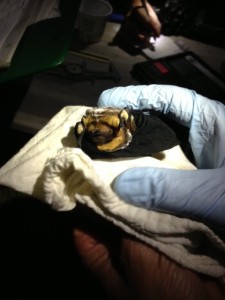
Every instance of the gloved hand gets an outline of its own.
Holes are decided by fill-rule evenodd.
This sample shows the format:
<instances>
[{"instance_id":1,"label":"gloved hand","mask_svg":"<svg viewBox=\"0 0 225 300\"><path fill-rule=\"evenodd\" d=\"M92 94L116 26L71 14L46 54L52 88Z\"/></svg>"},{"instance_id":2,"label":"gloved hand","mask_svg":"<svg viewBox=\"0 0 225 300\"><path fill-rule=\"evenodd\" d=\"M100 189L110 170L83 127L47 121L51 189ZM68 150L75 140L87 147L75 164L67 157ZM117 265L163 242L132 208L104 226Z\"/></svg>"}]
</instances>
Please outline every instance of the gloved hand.
<instances>
[{"instance_id":1,"label":"gloved hand","mask_svg":"<svg viewBox=\"0 0 225 300\"><path fill-rule=\"evenodd\" d=\"M131 204L143 207L147 209L174 214L178 216L191 218L211 225L216 226L220 229L225 229L225 128L224 124L225 120L225 105L217 101L211 100L196 93L195 91L169 85L152 85L147 86L143 85L122 87L118 87L104 91L100 96L98 102L98 106L102 107L106 106L123 108L126 107L137 109L146 109L158 111L164 114L183 125L189 127L189 141L191 145L195 160L198 170L180 170L146 167L134 168L127 170L119 175L114 182L113 188L122 199Z\"/></svg>"}]
</instances>

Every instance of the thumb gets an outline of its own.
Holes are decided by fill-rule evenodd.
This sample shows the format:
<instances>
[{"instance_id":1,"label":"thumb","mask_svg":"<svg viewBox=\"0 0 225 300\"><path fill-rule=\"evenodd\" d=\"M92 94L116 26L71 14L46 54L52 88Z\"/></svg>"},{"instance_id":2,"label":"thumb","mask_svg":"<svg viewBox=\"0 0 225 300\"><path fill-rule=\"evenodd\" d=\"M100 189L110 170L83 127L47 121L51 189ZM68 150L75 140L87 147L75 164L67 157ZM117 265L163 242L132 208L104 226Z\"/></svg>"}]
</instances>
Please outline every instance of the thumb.
<instances>
[{"instance_id":1,"label":"thumb","mask_svg":"<svg viewBox=\"0 0 225 300\"><path fill-rule=\"evenodd\" d=\"M160 168L143 167L141 168L135 168L127 170L119 175L114 182L113 187L117 194L125 201L131 204L145 208L149 210L153 210L177 215L183 217L192 218L196 220L208 222L225 228L225 220L224 216L225 206L225 189L224 182L225 168L221 168L209 170L179 170Z\"/></svg>"}]
</instances>

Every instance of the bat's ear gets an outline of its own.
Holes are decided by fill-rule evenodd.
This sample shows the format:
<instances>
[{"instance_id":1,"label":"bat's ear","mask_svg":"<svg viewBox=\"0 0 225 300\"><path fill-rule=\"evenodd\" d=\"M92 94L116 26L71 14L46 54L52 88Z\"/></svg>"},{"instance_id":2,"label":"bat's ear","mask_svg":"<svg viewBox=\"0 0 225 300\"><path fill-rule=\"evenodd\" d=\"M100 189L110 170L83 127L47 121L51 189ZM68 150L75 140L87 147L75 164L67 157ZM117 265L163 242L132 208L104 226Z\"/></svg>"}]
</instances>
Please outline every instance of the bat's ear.
<instances>
[{"instance_id":1,"label":"bat's ear","mask_svg":"<svg viewBox=\"0 0 225 300\"><path fill-rule=\"evenodd\" d=\"M122 120L126 122L129 120L129 110L125 108L122 110L121 110L119 115Z\"/></svg>"},{"instance_id":2,"label":"bat's ear","mask_svg":"<svg viewBox=\"0 0 225 300\"><path fill-rule=\"evenodd\" d=\"M75 136L77 139L78 145L81 146L81 142L85 129L85 128L82 122L77 122L75 126L74 131Z\"/></svg>"},{"instance_id":3,"label":"bat's ear","mask_svg":"<svg viewBox=\"0 0 225 300\"><path fill-rule=\"evenodd\" d=\"M85 130L84 126L82 122L77 122L75 126L74 132L76 137L79 137L82 133L83 135L84 130Z\"/></svg>"},{"instance_id":4,"label":"bat's ear","mask_svg":"<svg viewBox=\"0 0 225 300\"><path fill-rule=\"evenodd\" d=\"M90 121L91 117L86 115L84 115L81 120L81 121L83 125L85 129L87 125Z\"/></svg>"},{"instance_id":5,"label":"bat's ear","mask_svg":"<svg viewBox=\"0 0 225 300\"><path fill-rule=\"evenodd\" d=\"M119 114L121 122L125 127L131 131L132 134L135 131L136 127L134 120L134 118L132 114L132 111L127 108L123 108L125 109L121 110L120 114Z\"/></svg>"}]
</instances>

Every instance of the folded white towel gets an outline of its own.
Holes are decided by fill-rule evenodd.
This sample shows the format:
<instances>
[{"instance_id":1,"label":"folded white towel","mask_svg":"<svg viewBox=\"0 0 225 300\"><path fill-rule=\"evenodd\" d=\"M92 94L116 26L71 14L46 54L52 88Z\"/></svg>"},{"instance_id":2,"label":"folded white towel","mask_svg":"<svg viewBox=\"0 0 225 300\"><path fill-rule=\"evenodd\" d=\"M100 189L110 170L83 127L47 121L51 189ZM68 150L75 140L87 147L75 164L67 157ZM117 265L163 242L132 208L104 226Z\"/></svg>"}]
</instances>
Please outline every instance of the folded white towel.
<instances>
[{"instance_id":1,"label":"folded white towel","mask_svg":"<svg viewBox=\"0 0 225 300\"><path fill-rule=\"evenodd\" d=\"M186 267L201 273L207 274L219 279L225 283L225 265L224 261L225 243L214 231L202 223L168 214L145 210L123 202L114 192L111 187L111 183L116 176L127 168L138 166L144 166L184 168L194 168L186 159L179 146L164 152L165 158L161 161L151 157L133 158L110 160L93 160L77 147L73 132L74 126L85 113L87 106L71 106L64 108L50 120L46 126L41 130L10 160L0 170L0 183L26 193L48 203L56 210L69 210L75 207L77 201L86 205L105 218L129 233L151 245L177 262ZM179 155L181 161L176 161ZM172 159L175 154L176 160Z\"/></svg>"}]
</instances>

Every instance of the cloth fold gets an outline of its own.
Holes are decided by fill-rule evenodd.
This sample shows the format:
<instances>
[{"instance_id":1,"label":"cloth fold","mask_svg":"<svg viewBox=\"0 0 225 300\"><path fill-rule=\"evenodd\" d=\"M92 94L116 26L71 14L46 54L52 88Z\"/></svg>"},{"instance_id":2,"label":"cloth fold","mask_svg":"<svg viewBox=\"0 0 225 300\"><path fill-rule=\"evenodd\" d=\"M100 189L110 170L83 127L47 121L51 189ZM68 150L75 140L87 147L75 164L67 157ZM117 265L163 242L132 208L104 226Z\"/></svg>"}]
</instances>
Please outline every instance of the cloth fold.
<instances>
[{"instance_id":1,"label":"cloth fold","mask_svg":"<svg viewBox=\"0 0 225 300\"><path fill-rule=\"evenodd\" d=\"M225 239L212 229L202 223L168 214L150 211L128 204L118 197L112 189L111 184L118 174L129 168L137 166L146 166L172 168L194 169L194 166L189 163L179 146L163 151L163 159L159 160L153 157L118 158L114 159L92 159L79 148L74 137L74 124L81 119L88 107L82 106L72 106L64 108L50 120L48 124L39 132L10 160L0 169L0 183L33 196L48 203L54 209L64 211L73 209L76 205L77 201L87 206L97 213L129 233L157 249L181 265L195 271L215 277L225 285Z\"/></svg>"}]
</instances>

